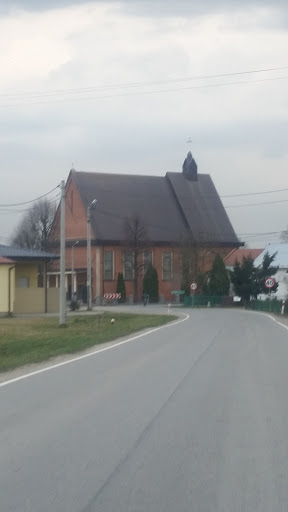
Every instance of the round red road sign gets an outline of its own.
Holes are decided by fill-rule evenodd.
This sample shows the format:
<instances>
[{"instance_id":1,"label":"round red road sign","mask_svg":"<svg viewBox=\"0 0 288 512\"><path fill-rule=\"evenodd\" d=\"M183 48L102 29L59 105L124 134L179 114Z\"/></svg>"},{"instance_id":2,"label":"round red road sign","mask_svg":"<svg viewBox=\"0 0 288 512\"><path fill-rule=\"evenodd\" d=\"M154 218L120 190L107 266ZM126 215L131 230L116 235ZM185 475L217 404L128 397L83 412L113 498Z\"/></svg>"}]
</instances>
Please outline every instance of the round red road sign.
<instances>
[{"instance_id":1,"label":"round red road sign","mask_svg":"<svg viewBox=\"0 0 288 512\"><path fill-rule=\"evenodd\" d=\"M269 277L265 279L265 287L271 289L269 288L273 288L275 284L275 279L271 277Z\"/></svg>"},{"instance_id":2,"label":"round red road sign","mask_svg":"<svg viewBox=\"0 0 288 512\"><path fill-rule=\"evenodd\" d=\"M198 287L197 283L196 282L192 282L190 285L190 289L193 291L195 291Z\"/></svg>"}]
</instances>

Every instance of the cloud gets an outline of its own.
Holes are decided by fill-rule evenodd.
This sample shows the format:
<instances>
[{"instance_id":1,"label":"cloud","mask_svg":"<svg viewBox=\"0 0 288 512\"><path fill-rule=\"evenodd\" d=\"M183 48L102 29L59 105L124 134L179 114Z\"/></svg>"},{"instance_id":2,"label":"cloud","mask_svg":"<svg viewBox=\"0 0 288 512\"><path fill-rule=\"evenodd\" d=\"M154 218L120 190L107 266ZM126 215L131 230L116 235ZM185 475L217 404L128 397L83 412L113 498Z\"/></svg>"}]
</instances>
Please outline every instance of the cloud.
<instances>
[{"instance_id":1,"label":"cloud","mask_svg":"<svg viewBox=\"0 0 288 512\"><path fill-rule=\"evenodd\" d=\"M57 8L70 7L74 5L80 5L86 4L90 2L95 4L95 0L87 0L83 1L79 0L9 0L9 2L6 0L0 0L0 12L10 12L16 9L31 11L45 11Z\"/></svg>"},{"instance_id":2,"label":"cloud","mask_svg":"<svg viewBox=\"0 0 288 512\"><path fill-rule=\"evenodd\" d=\"M9 4L6 0L0 0L0 12L12 12L16 9L31 11L47 11L53 9L69 8L76 5L77 6L91 5L116 6L123 9L127 14L143 16L151 18L186 17L204 16L208 15L231 12L251 12L254 8L272 11L275 13L281 11L282 21L287 19L287 0L216 0L157 0L10 0Z\"/></svg>"},{"instance_id":3,"label":"cloud","mask_svg":"<svg viewBox=\"0 0 288 512\"><path fill-rule=\"evenodd\" d=\"M158 11L162 13L181 13L186 14L196 12L200 10L212 12L227 11L231 9L237 9L249 6L268 7L287 7L286 0L218 0L216 3L215 0L201 0L201 2L194 0L168 0L80 0L10 0L9 4L9 8L21 7L25 9L34 10L46 10L57 7L70 7L74 5L80 6L88 3L101 4L114 3L128 7L137 9L152 13ZM0 0L0 7L8 9L7 0Z\"/></svg>"},{"instance_id":4,"label":"cloud","mask_svg":"<svg viewBox=\"0 0 288 512\"><path fill-rule=\"evenodd\" d=\"M119 2L132 12L136 12L152 16L156 15L167 16L183 16L224 13L234 10L238 11L253 7L282 9L287 7L286 0L210 0L202 0L200 1L194 0L129 0Z\"/></svg>"},{"instance_id":5,"label":"cloud","mask_svg":"<svg viewBox=\"0 0 288 512\"><path fill-rule=\"evenodd\" d=\"M287 79L235 85L227 83L286 77L288 71L204 80L187 79L195 76L271 67L283 66L287 60L288 40L287 31L279 29L280 10L287 2L186 1L80 2L48 2L19 0L15 9L0 17L1 94L0 99L0 145L2 169L5 174L5 186L0 189L0 200L7 202L12 198L23 200L42 194L67 176L72 163L80 170L164 175L166 171L180 171L188 147L185 139L192 137L192 148L201 172L210 172L220 193L271 189L271 169L273 169L273 187L280 188L284 183L288 160L285 136L288 125ZM258 215L236 209L229 212L237 230L243 232L260 230L266 213ZM277 208L267 212L269 229L284 229ZM157 81L166 79L181 79L176 83L140 86L131 84ZM7 220L4 236L10 227ZM228 85L217 87L222 81Z\"/></svg>"}]
</instances>

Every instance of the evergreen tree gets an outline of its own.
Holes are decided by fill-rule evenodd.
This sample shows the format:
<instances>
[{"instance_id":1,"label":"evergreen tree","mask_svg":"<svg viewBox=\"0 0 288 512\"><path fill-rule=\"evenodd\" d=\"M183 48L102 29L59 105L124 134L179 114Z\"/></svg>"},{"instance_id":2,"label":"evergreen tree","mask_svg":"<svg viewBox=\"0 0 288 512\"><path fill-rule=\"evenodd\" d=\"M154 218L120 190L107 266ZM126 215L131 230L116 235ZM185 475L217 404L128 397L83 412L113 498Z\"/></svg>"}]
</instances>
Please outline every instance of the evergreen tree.
<instances>
[{"instance_id":1,"label":"evergreen tree","mask_svg":"<svg viewBox=\"0 0 288 512\"><path fill-rule=\"evenodd\" d=\"M225 296L229 295L230 282L227 270L226 270L224 261L220 254L216 254L214 259L210 276L209 288L211 295L220 296Z\"/></svg>"},{"instance_id":2,"label":"evergreen tree","mask_svg":"<svg viewBox=\"0 0 288 512\"><path fill-rule=\"evenodd\" d=\"M257 275L257 271L254 266L254 260L250 257L244 257L241 265L237 260L231 273L231 282L233 283L235 294L239 296L244 302L248 302L251 296L256 297L259 289Z\"/></svg>"},{"instance_id":3,"label":"evergreen tree","mask_svg":"<svg viewBox=\"0 0 288 512\"><path fill-rule=\"evenodd\" d=\"M266 278L273 276L277 273L278 267L271 265L276 258L277 252L270 256L268 250L264 255L263 260L261 266L257 270L258 284L258 288L257 293L262 293L267 294L271 292L276 292L278 287L278 283L276 281L274 287L269 289L265 286L265 282Z\"/></svg>"},{"instance_id":4,"label":"evergreen tree","mask_svg":"<svg viewBox=\"0 0 288 512\"><path fill-rule=\"evenodd\" d=\"M148 296L149 294L149 301L150 303L154 303L159 301L159 291L158 274L156 268L151 265L149 265L143 279L143 295L147 294Z\"/></svg>"},{"instance_id":5,"label":"evergreen tree","mask_svg":"<svg viewBox=\"0 0 288 512\"><path fill-rule=\"evenodd\" d=\"M278 270L278 267L272 265L277 253L270 256L268 252L265 252L261 266L255 268L253 259L249 257L247 258L244 257L241 266L239 262L235 263L233 271L231 273L231 280L234 286L235 293L245 301L249 301L251 296L257 299L257 295L261 293L268 294L270 290L273 292L277 291L278 283L275 281L275 286L271 289L265 288L265 279L276 274Z\"/></svg>"},{"instance_id":6,"label":"evergreen tree","mask_svg":"<svg viewBox=\"0 0 288 512\"><path fill-rule=\"evenodd\" d=\"M126 301L126 289L123 273L118 273L117 280L117 286L116 291L117 293L121 293L121 299L117 300L121 303L125 303Z\"/></svg>"}]
</instances>

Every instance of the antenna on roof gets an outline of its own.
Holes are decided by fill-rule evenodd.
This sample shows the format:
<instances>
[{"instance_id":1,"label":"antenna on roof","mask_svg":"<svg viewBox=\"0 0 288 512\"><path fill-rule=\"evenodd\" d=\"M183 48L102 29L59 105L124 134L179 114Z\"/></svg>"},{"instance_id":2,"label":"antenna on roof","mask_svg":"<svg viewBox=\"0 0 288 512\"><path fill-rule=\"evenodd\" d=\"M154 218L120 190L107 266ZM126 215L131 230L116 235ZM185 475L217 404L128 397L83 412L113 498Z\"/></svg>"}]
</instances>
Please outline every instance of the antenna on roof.
<instances>
[{"instance_id":1,"label":"antenna on roof","mask_svg":"<svg viewBox=\"0 0 288 512\"><path fill-rule=\"evenodd\" d=\"M189 137L186 142L188 143L186 144L191 144L192 142L192 141L191 137Z\"/></svg>"}]
</instances>

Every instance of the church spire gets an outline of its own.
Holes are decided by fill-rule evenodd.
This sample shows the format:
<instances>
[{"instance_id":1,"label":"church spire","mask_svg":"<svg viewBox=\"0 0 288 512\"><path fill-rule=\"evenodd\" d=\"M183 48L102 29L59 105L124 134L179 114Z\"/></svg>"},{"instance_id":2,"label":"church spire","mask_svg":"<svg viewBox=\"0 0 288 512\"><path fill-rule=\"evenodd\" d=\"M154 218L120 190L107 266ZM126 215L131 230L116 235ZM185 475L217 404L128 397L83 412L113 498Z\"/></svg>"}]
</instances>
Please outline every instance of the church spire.
<instances>
[{"instance_id":1,"label":"church spire","mask_svg":"<svg viewBox=\"0 0 288 512\"><path fill-rule=\"evenodd\" d=\"M182 167L182 172L185 177L189 180L193 181L197 181L198 180L197 169L197 165L192 155L191 151L189 151L185 160Z\"/></svg>"}]
</instances>

